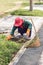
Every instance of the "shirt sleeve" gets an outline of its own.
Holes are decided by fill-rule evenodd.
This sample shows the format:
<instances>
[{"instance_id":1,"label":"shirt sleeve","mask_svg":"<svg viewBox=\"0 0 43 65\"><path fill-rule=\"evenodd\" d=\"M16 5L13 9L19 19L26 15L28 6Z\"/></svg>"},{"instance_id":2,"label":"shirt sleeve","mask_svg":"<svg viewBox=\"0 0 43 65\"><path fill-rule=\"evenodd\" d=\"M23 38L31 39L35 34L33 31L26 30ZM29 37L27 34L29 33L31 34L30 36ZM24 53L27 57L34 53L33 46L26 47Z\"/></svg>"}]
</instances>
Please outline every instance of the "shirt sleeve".
<instances>
[{"instance_id":1,"label":"shirt sleeve","mask_svg":"<svg viewBox=\"0 0 43 65\"><path fill-rule=\"evenodd\" d=\"M13 35L14 35L14 33L17 28L18 27L13 26L13 27L10 34Z\"/></svg>"},{"instance_id":2,"label":"shirt sleeve","mask_svg":"<svg viewBox=\"0 0 43 65\"><path fill-rule=\"evenodd\" d=\"M32 24L28 21L24 21L25 25L29 26L28 27L28 29L32 29Z\"/></svg>"}]
</instances>

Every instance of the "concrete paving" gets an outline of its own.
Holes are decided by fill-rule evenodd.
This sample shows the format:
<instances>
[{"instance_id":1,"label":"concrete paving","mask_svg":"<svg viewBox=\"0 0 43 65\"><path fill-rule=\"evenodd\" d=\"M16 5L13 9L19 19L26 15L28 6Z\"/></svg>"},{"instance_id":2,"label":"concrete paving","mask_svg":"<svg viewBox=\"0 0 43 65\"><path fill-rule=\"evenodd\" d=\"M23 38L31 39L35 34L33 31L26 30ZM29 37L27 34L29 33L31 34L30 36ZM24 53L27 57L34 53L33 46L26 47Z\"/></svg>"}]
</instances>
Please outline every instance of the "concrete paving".
<instances>
[{"instance_id":1,"label":"concrete paving","mask_svg":"<svg viewBox=\"0 0 43 65\"><path fill-rule=\"evenodd\" d=\"M33 10L39 10L43 11L43 5L33 5ZM22 9L24 9L29 10L30 8L31 7L27 6Z\"/></svg>"},{"instance_id":2,"label":"concrete paving","mask_svg":"<svg viewBox=\"0 0 43 65\"><path fill-rule=\"evenodd\" d=\"M41 29L38 33L40 40L41 46L37 48L28 48L20 59L16 65L43 65L43 25ZM13 63L13 65L14 65L14 64Z\"/></svg>"}]
</instances>

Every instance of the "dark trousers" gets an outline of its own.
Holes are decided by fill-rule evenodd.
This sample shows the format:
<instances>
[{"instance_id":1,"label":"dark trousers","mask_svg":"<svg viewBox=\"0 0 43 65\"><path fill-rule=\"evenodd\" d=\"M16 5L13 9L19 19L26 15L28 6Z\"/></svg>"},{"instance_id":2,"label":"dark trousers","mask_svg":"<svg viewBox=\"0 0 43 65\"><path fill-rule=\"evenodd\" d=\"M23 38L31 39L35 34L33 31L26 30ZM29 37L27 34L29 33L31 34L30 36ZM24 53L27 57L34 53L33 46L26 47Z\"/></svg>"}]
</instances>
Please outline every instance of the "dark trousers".
<instances>
[{"instance_id":1,"label":"dark trousers","mask_svg":"<svg viewBox=\"0 0 43 65\"><path fill-rule=\"evenodd\" d=\"M22 36L25 32L26 34L27 28L18 28L18 34L19 32ZM13 35L14 35L15 28L14 25L10 34ZM31 31L30 29L30 33L29 38L31 35Z\"/></svg>"},{"instance_id":2,"label":"dark trousers","mask_svg":"<svg viewBox=\"0 0 43 65\"><path fill-rule=\"evenodd\" d=\"M18 28L18 31L22 36L25 32L26 34L27 29L28 28Z\"/></svg>"},{"instance_id":3,"label":"dark trousers","mask_svg":"<svg viewBox=\"0 0 43 65\"><path fill-rule=\"evenodd\" d=\"M18 31L22 36L25 32L26 34L27 28L25 28L21 29L23 28L18 28ZM30 29L30 33L29 38L31 35L31 31Z\"/></svg>"}]
</instances>

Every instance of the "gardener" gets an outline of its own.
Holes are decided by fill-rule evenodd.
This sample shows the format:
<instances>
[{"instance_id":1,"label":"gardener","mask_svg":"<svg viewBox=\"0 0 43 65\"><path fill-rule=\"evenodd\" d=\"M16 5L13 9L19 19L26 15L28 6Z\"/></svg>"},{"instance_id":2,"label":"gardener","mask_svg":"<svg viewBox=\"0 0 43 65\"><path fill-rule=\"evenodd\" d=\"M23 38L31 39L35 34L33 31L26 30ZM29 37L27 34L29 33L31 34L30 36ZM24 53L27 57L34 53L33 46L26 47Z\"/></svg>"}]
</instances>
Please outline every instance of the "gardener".
<instances>
[{"instance_id":1,"label":"gardener","mask_svg":"<svg viewBox=\"0 0 43 65\"><path fill-rule=\"evenodd\" d=\"M20 33L23 37L23 35L25 32L27 36L30 37L31 35L32 25L29 21L21 19L22 18L17 17L15 20L13 27L9 36L7 36L7 40L10 40L14 35L15 30L18 29L18 33Z\"/></svg>"}]
</instances>

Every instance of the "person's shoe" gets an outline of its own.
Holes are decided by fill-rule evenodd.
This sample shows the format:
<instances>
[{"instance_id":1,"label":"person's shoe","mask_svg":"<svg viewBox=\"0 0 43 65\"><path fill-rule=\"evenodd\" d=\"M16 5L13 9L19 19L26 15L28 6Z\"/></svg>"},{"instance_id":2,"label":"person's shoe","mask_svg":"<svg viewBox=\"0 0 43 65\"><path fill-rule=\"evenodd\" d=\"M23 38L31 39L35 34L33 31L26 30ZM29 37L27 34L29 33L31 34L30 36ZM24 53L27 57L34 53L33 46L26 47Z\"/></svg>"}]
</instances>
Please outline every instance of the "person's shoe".
<instances>
[{"instance_id":1,"label":"person's shoe","mask_svg":"<svg viewBox=\"0 0 43 65\"><path fill-rule=\"evenodd\" d=\"M14 37L12 35L8 35L6 38L6 40L9 40Z\"/></svg>"}]
</instances>

